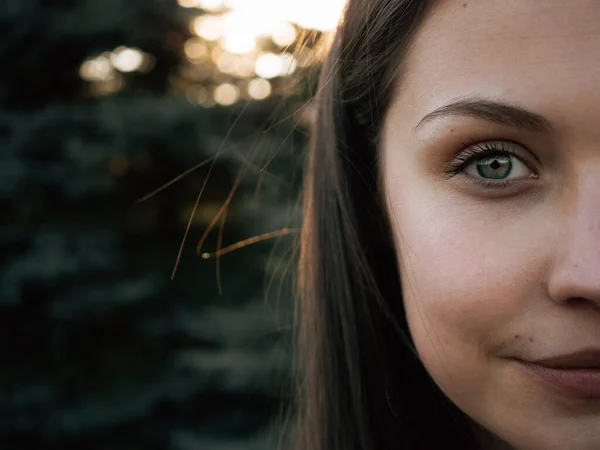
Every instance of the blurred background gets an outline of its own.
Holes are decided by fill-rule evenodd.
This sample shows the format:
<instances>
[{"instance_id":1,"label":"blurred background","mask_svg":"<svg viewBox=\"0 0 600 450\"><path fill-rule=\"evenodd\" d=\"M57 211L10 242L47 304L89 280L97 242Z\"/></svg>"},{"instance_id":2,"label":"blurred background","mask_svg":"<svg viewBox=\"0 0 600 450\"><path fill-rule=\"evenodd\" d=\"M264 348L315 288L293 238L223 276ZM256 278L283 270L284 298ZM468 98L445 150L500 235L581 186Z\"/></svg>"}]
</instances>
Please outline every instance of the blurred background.
<instances>
[{"instance_id":1,"label":"blurred background","mask_svg":"<svg viewBox=\"0 0 600 450\"><path fill-rule=\"evenodd\" d=\"M344 0L1 0L0 5L0 317L0 449L275 450L279 436L278 419L289 399L291 323L297 233L301 215L299 200L311 107L322 52L316 42L336 26Z\"/></svg>"}]
</instances>

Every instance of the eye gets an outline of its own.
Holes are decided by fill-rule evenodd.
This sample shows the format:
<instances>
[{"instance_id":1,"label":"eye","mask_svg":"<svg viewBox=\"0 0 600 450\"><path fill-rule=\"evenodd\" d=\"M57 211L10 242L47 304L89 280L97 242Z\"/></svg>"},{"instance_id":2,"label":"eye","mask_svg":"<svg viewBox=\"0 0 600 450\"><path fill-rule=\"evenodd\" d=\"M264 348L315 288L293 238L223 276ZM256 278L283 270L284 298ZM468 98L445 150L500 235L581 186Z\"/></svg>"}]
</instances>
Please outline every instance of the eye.
<instances>
[{"instance_id":1,"label":"eye","mask_svg":"<svg viewBox=\"0 0 600 450\"><path fill-rule=\"evenodd\" d=\"M473 182L478 182L489 187L500 187L514 181L531 178L538 178L538 174L532 168L536 164L531 162L534 158L527 149L518 144L508 141L479 141L477 144L464 145L462 151L455 155L449 166L447 173L451 176L462 174Z\"/></svg>"},{"instance_id":2,"label":"eye","mask_svg":"<svg viewBox=\"0 0 600 450\"><path fill-rule=\"evenodd\" d=\"M503 180L519 178L527 178L532 177L532 172L527 165L514 155L498 154L497 155L487 156L477 158L474 162L465 167L465 173L471 176L478 177L488 180Z\"/></svg>"}]
</instances>

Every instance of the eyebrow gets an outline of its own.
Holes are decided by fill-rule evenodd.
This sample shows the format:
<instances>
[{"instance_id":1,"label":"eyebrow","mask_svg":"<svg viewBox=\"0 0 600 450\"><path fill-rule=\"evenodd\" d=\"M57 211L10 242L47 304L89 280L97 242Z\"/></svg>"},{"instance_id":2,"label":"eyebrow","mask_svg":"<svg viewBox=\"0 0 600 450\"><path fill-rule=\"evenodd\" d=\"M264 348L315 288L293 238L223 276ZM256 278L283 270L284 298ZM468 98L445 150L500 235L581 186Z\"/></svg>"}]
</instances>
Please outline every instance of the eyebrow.
<instances>
[{"instance_id":1,"label":"eyebrow","mask_svg":"<svg viewBox=\"0 0 600 450\"><path fill-rule=\"evenodd\" d=\"M550 121L544 117L540 115L522 108L500 102L483 99L462 99L443 106L424 116L419 123L415 126L414 131L423 123L439 117L450 116L467 116L481 119L503 125L524 129L535 132L549 132L554 129Z\"/></svg>"}]
</instances>

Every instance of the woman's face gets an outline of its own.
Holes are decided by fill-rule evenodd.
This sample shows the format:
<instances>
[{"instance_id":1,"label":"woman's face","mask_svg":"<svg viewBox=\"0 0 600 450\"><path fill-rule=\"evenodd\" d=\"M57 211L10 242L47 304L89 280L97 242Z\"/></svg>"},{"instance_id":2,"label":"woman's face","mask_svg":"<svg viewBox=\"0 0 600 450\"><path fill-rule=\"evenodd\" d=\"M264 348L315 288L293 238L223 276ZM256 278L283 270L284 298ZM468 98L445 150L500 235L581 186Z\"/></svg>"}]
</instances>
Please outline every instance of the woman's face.
<instances>
[{"instance_id":1,"label":"woman's face","mask_svg":"<svg viewBox=\"0 0 600 450\"><path fill-rule=\"evenodd\" d=\"M598 383L588 386L588 394L554 386L528 371L518 360L538 360L600 347L600 3L596 0L442 0L417 31L382 132L383 172L400 259L405 308L410 330L424 365L446 395L471 418L515 448L541 450L600 449L600 396Z\"/></svg>"}]
</instances>

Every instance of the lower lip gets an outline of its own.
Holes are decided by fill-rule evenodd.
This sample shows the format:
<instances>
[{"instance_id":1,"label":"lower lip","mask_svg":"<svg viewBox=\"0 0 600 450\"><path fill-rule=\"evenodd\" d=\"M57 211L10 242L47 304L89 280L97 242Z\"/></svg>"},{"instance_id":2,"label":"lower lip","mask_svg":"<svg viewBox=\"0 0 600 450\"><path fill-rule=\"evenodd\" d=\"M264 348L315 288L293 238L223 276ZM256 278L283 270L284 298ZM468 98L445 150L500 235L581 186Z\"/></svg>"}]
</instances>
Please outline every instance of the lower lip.
<instances>
[{"instance_id":1,"label":"lower lip","mask_svg":"<svg viewBox=\"0 0 600 450\"><path fill-rule=\"evenodd\" d=\"M600 368L587 368L559 369L549 368L521 360L518 360L521 366L549 388L560 394L572 397L584 399L593 399L600 398Z\"/></svg>"}]
</instances>

